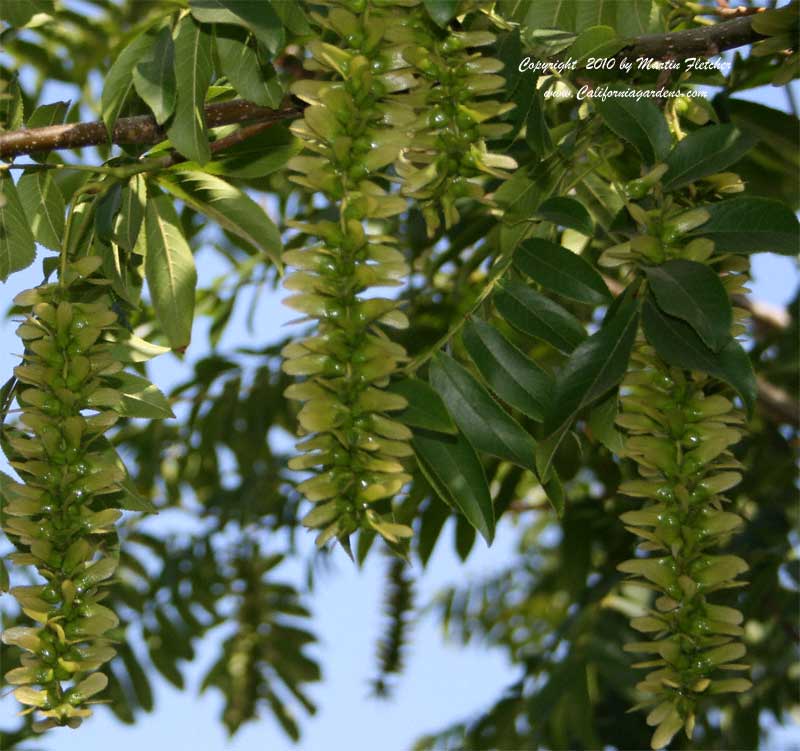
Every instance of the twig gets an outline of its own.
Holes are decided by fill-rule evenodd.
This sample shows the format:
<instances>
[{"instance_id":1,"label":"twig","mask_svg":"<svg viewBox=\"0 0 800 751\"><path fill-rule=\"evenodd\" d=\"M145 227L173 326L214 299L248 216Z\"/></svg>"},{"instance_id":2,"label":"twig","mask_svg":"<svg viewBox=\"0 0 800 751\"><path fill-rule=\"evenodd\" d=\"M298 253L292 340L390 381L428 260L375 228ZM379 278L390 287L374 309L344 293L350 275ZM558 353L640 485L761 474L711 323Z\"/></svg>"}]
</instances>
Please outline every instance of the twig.
<instances>
[{"instance_id":1,"label":"twig","mask_svg":"<svg viewBox=\"0 0 800 751\"><path fill-rule=\"evenodd\" d=\"M709 56L718 54L723 51L748 45L766 38L754 30L752 26L753 16L744 16L703 27L659 35L646 35L634 38L630 44L617 53L617 57L634 57L651 58L655 60L674 59L679 60L696 56Z\"/></svg>"},{"instance_id":2,"label":"twig","mask_svg":"<svg viewBox=\"0 0 800 751\"><path fill-rule=\"evenodd\" d=\"M0 159L35 152L81 148L109 143L108 132L103 121L48 126L41 128L23 129L0 134ZM207 127L213 127L250 121L268 124L299 117L303 111L298 107L289 106L278 110L259 106L244 100L238 99L230 101L210 104L205 107L205 119ZM119 119L113 129L111 142L118 145L129 144L152 144L167 139L166 133L150 115L141 115Z\"/></svg>"},{"instance_id":3,"label":"twig","mask_svg":"<svg viewBox=\"0 0 800 751\"><path fill-rule=\"evenodd\" d=\"M712 55L726 50L747 45L765 38L752 28L752 16L743 16L708 26L661 35L647 35L634 38L618 55L662 59L684 59L691 56ZM101 121L18 130L0 134L0 159L27 153L101 145L109 142L107 129ZM298 117L302 111L296 107L273 110L240 99L206 105L205 117L208 127L212 127L254 120L274 122ZM151 116L143 115L117 120L110 141L115 144L153 144L165 139L167 135Z\"/></svg>"},{"instance_id":4,"label":"twig","mask_svg":"<svg viewBox=\"0 0 800 751\"><path fill-rule=\"evenodd\" d=\"M757 376L758 396L758 403L770 419L780 424L789 424L796 429L800 427L800 403L785 391L760 376Z\"/></svg>"}]
</instances>

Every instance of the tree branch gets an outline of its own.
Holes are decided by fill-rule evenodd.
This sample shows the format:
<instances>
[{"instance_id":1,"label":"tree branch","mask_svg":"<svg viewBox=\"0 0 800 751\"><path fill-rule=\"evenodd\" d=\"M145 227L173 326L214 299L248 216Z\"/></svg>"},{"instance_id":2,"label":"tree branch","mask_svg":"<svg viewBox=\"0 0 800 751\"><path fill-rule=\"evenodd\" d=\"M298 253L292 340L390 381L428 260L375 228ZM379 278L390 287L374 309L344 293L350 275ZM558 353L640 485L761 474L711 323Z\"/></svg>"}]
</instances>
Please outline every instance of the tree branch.
<instances>
[{"instance_id":1,"label":"tree branch","mask_svg":"<svg viewBox=\"0 0 800 751\"><path fill-rule=\"evenodd\" d=\"M110 141L104 122L97 121L18 130L0 134L0 159L34 152L70 149L106 144ZM205 119L208 127L213 127L250 121L269 124L298 117L302 110L296 107L287 107L276 110L259 106L244 100L238 99L230 101L210 104L205 107ZM151 144L167 139L166 133L151 115L141 115L119 119L114 126L111 142L118 145L129 144Z\"/></svg>"},{"instance_id":2,"label":"tree branch","mask_svg":"<svg viewBox=\"0 0 800 751\"><path fill-rule=\"evenodd\" d=\"M775 423L792 425L795 429L800 428L800 403L784 390L768 381L761 376L757 376L758 394L758 402L766 415Z\"/></svg>"},{"instance_id":3,"label":"tree branch","mask_svg":"<svg viewBox=\"0 0 800 751\"><path fill-rule=\"evenodd\" d=\"M673 59L678 60L690 57L710 57L726 50L748 45L765 38L752 28L753 16L744 16L711 25L665 34L640 36L633 39L630 44L617 53L617 57L624 56L638 58L651 58L657 60Z\"/></svg>"},{"instance_id":4,"label":"tree branch","mask_svg":"<svg viewBox=\"0 0 800 751\"><path fill-rule=\"evenodd\" d=\"M711 56L726 50L751 44L765 38L752 28L752 16L744 16L712 25L661 35L646 35L634 38L618 55L660 59L681 59L693 56ZM100 145L109 142L106 127L101 121L18 130L0 134L0 158L8 158L23 154ZM274 110L239 99L205 106L205 117L208 127L251 121L274 122L298 117L301 113L300 108L290 107ZM118 145L129 144L150 144L165 140L166 134L152 116L142 115L119 119L114 127L111 142Z\"/></svg>"}]
</instances>

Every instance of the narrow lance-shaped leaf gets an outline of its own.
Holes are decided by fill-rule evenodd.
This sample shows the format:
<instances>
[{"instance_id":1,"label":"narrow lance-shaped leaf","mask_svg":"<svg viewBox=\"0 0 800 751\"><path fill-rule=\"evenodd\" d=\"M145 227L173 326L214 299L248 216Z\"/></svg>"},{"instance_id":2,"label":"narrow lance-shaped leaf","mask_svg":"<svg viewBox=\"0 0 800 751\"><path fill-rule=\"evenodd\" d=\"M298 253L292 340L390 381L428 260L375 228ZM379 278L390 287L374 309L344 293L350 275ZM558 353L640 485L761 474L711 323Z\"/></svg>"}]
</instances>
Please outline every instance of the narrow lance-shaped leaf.
<instances>
[{"instance_id":1,"label":"narrow lance-shaped leaf","mask_svg":"<svg viewBox=\"0 0 800 751\"><path fill-rule=\"evenodd\" d=\"M27 172L18 180L17 191L35 241L52 250L58 251L63 240L66 207L62 194L49 172L43 171Z\"/></svg>"},{"instance_id":2,"label":"narrow lance-shaped leaf","mask_svg":"<svg viewBox=\"0 0 800 751\"><path fill-rule=\"evenodd\" d=\"M122 394L121 405L118 413L124 416L151 419L159 419L175 417L167 399L161 391L147 379L130 373L121 373L114 376L114 387Z\"/></svg>"},{"instance_id":3,"label":"narrow lance-shaped leaf","mask_svg":"<svg viewBox=\"0 0 800 751\"><path fill-rule=\"evenodd\" d=\"M195 210L215 221L224 229L240 237L252 246L268 255L279 269L283 266L280 259L282 244L279 231L262 207L238 188L217 177L199 172L180 172L171 174L162 174L157 178L161 186Z\"/></svg>"},{"instance_id":4,"label":"narrow lance-shaped leaf","mask_svg":"<svg viewBox=\"0 0 800 751\"><path fill-rule=\"evenodd\" d=\"M611 298L608 288L602 278L592 266L584 259L566 248L543 239L533 238L523 242L514 257L514 265L521 271L548 290L571 300L592 305L600 305L607 304Z\"/></svg>"},{"instance_id":5,"label":"narrow lance-shaped leaf","mask_svg":"<svg viewBox=\"0 0 800 751\"><path fill-rule=\"evenodd\" d=\"M105 78L101 98L101 113L110 137L115 123L129 95L133 89L133 70L137 63L143 59L153 44L154 40L152 35L146 33L136 36L116 57Z\"/></svg>"},{"instance_id":6,"label":"narrow lance-shaped leaf","mask_svg":"<svg viewBox=\"0 0 800 751\"><path fill-rule=\"evenodd\" d=\"M744 196L701 207L710 214L710 219L690 234L707 237L714 241L717 251L747 254L761 252L770 252L796 256L800 247L800 222L792 210L778 201L755 196Z\"/></svg>"},{"instance_id":7,"label":"narrow lance-shaped leaf","mask_svg":"<svg viewBox=\"0 0 800 751\"><path fill-rule=\"evenodd\" d=\"M430 368L430 382L442 398L457 425L476 449L535 471L534 455L535 443L531 436L510 416L500 406L469 372L452 358L440 352L435 357Z\"/></svg>"},{"instance_id":8,"label":"narrow lance-shaped leaf","mask_svg":"<svg viewBox=\"0 0 800 751\"><path fill-rule=\"evenodd\" d=\"M562 353L569 354L586 336L584 329L578 320L561 306L522 283L507 279L494 294L494 301L498 311L510 324L524 333L548 342Z\"/></svg>"},{"instance_id":9,"label":"narrow lance-shaped leaf","mask_svg":"<svg viewBox=\"0 0 800 751\"><path fill-rule=\"evenodd\" d=\"M751 363L747 354L732 336L717 353L710 349L688 324L679 319L662 312L654 301L648 297L643 307L643 328L647 339L665 361L673 366L704 372L716 377L732 386L741 397L749 413L752 413L757 393L757 386Z\"/></svg>"},{"instance_id":10,"label":"narrow lance-shaped leaf","mask_svg":"<svg viewBox=\"0 0 800 751\"><path fill-rule=\"evenodd\" d=\"M149 51L135 67L132 74L133 81L136 91L152 111L157 123L162 124L174 113L177 93L175 70L175 51L170 27L164 27L159 31L154 44Z\"/></svg>"},{"instance_id":11,"label":"narrow lance-shaped leaf","mask_svg":"<svg viewBox=\"0 0 800 751\"><path fill-rule=\"evenodd\" d=\"M311 28L300 5L299 0L270 0L270 4L274 11L280 19L284 26L295 34L302 35L307 34L311 32Z\"/></svg>"},{"instance_id":12,"label":"narrow lance-shaped leaf","mask_svg":"<svg viewBox=\"0 0 800 751\"><path fill-rule=\"evenodd\" d=\"M55 11L55 5L54 0L5 0L0 5L0 17L12 27L16 28L20 28L24 26L31 20L34 15L41 13L53 15Z\"/></svg>"},{"instance_id":13,"label":"narrow lance-shaped leaf","mask_svg":"<svg viewBox=\"0 0 800 751\"><path fill-rule=\"evenodd\" d=\"M240 96L259 105L275 108L279 107L285 94L273 68L263 67L255 49L248 44L248 33L243 28L227 25L216 25L215 30L216 48L221 70Z\"/></svg>"},{"instance_id":14,"label":"narrow lance-shaped leaf","mask_svg":"<svg viewBox=\"0 0 800 751\"><path fill-rule=\"evenodd\" d=\"M405 398L408 403L407 407L401 411L393 412L392 418L409 426L444 433L453 434L457 433L457 429L440 396L425 382L414 377L395 381L386 390Z\"/></svg>"},{"instance_id":15,"label":"narrow lance-shaped leaf","mask_svg":"<svg viewBox=\"0 0 800 751\"><path fill-rule=\"evenodd\" d=\"M259 2L243 2L239 0L191 0L189 5L192 15L199 21L206 23L233 24L246 28L273 54L277 53L283 45L285 40L283 24L270 3L263 0Z\"/></svg>"},{"instance_id":16,"label":"narrow lance-shaped leaf","mask_svg":"<svg viewBox=\"0 0 800 751\"><path fill-rule=\"evenodd\" d=\"M683 260L671 260L659 266L645 268L647 279L658 306L665 312L689 323L705 344L715 351L719 351L729 340L732 323L732 308L726 291L718 275L705 264Z\"/></svg>"},{"instance_id":17,"label":"narrow lance-shaped leaf","mask_svg":"<svg viewBox=\"0 0 800 751\"><path fill-rule=\"evenodd\" d=\"M183 351L190 341L194 310L197 276L193 255L184 235L177 215L168 196L152 196L148 202L146 215L147 251L145 262L146 278L157 317L173 349Z\"/></svg>"},{"instance_id":18,"label":"narrow lance-shaped leaf","mask_svg":"<svg viewBox=\"0 0 800 751\"><path fill-rule=\"evenodd\" d=\"M555 196L544 201L536 211L536 215L541 218L557 225L573 229L582 234L589 236L593 234L593 223L589 213L582 203L569 197Z\"/></svg>"},{"instance_id":19,"label":"narrow lance-shaped leaf","mask_svg":"<svg viewBox=\"0 0 800 751\"><path fill-rule=\"evenodd\" d=\"M592 57L601 58L611 57L625 45L625 41L620 38L614 29L609 26L597 25L582 29L575 41L565 53L565 57L576 60L580 65Z\"/></svg>"},{"instance_id":20,"label":"narrow lance-shaped leaf","mask_svg":"<svg viewBox=\"0 0 800 751\"><path fill-rule=\"evenodd\" d=\"M424 5L430 16L439 27L446 27L447 25L457 13L459 0L424 0Z\"/></svg>"},{"instance_id":21,"label":"narrow lance-shaped leaf","mask_svg":"<svg viewBox=\"0 0 800 751\"><path fill-rule=\"evenodd\" d=\"M664 187L668 190L675 190L708 175L724 170L737 162L754 144L756 139L752 135L741 132L732 125L724 124L704 127L690 133L674 147L665 161L669 169L664 178Z\"/></svg>"},{"instance_id":22,"label":"narrow lance-shaped leaf","mask_svg":"<svg viewBox=\"0 0 800 751\"><path fill-rule=\"evenodd\" d=\"M36 108L26 120L26 127L29 129L63 124L69 109L70 101L58 101L36 107ZM30 153L31 158L38 162L46 162L51 157L52 152L46 150L35 152Z\"/></svg>"},{"instance_id":23,"label":"narrow lance-shaped leaf","mask_svg":"<svg viewBox=\"0 0 800 751\"><path fill-rule=\"evenodd\" d=\"M127 186L122 189L120 207L117 217L117 221L115 229L115 239L122 248L130 252L136 245L144 217L146 198L146 180L142 174L132 176Z\"/></svg>"},{"instance_id":24,"label":"narrow lance-shaped leaf","mask_svg":"<svg viewBox=\"0 0 800 751\"><path fill-rule=\"evenodd\" d=\"M455 436L439 435L418 430L411 441L420 467L432 486L447 504L459 510L490 545L494 536L495 522L494 509L483 467L474 449L466 438L460 433Z\"/></svg>"},{"instance_id":25,"label":"narrow lance-shaped leaf","mask_svg":"<svg viewBox=\"0 0 800 751\"><path fill-rule=\"evenodd\" d=\"M629 97L609 97L603 101L597 100L595 106L608 127L617 135L631 144L647 164L653 164L665 159L672 145L672 137L663 113L650 99L637 99Z\"/></svg>"},{"instance_id":26,"label":"narrow lance-shaped leaf","mask_svg":"<svg viewBox=\"0 0 800 751\"><path fill-rule=\"evenodd\" d=\"M606 319L599 331L590 337L577 347L556 379L555 397L545 423L545 428L550 437L537 454L537 464L542 477L547 476L554 455L562 439L580 411L614 387L622 380L626 372L639 321L639 301L629 292Z\"/></svg>"},{"instance_id":27,"label":"narrow lance-shaped leaf","mask_svg":"<svg viewBox=\"0 0 800 751\"><path fill-rule=\"evenodd\" d=\"M302 143L293 137L286 126L276 123L266 130L220 153L211 161L202 166L202 171L209 174L246 179L263 177L280 169L302 149ZM189 162L180 165L180 171L200 171L201 167L196 163Z\"/></svg>"},{"instance_id":28,"label":"narrow lance-shaped leaf","mask_svg":"<svg viewBox=\"0 0 800 751\"><path fill-rule=\"evenodd\" d=\"M204 117L204 104L212 72L211 37L209 30L187 15L180 20L175 31L174 43L175 63L175 76L177 87L177 94L174 117L167 129L169 139L181 154L202 164L209 160L211 156Z\"/></svg>"},{"instance_id":29,"label":"narrow lance-shaped leaf","mask_svg":"<svg viewBox=\"0 0 800 751\"><path fill-rule=\"evenodd\" d=\"M502 335L499 331L489 324L479 319L471 318L464 327L462 337L467 351L483 377L495 393L505 402L535 420L542 421L553 394L553 381L542 369Z\"/></svg>"},{"instance_id":30,"label":"narrow lance-shaped leaf","mask_svg":"<svg viewBox=\"0 0 800 751\"><path fill-rule=\"evenodd\" d=\"M7 172L0 176L0 281L5 281L11 273L25 268L33 262L35 255L35 241L24 210L11 177Z\"/></svg>"}]
</instances>

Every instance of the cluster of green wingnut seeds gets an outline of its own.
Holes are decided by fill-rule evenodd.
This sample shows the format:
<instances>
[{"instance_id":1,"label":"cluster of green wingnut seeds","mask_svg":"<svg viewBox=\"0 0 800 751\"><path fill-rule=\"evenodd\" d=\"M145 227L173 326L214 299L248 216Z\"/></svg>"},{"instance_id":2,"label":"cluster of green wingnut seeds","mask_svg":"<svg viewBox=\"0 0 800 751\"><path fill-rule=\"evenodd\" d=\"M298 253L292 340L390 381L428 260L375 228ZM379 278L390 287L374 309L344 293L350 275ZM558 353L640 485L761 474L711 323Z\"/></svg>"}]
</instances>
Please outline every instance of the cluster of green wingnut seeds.
<instances>
[{"instance_id":1,"label":"cluster of green wingnut seeds","mask_svg":"<svg viewBox=\"0 0 800 751\"><path fill-rule=\"evenodd\" d=\"M749 568L738 556L713 553L743 524L740 516L726 509L726 493L741 481L741 465L730 450L743 437L744 412L725 395L726 386L708 375L669 366L640 335L621 392L621 412L616 421L624 433L624 449L619 455L635 460L640 478L622 483L620 493L647 500L643 509L621 514L627 529L642 539L639 550L650 555L626 561L618 568L657 593L651 611L631 621L632 628L650 636L652 640L626 644L626 650L651 656L635 666L653 669L637 687L647 698L637 707L650 709L646 722L655 728L651 743L654 750L666 746L682 727L691 738L697 702L707 695L746 691L751 682L730 672L749 669L739 662L747 650L741 641L743 614L736 609L708 601L710 594L744 585L735 579ZM690 239L684 236L709 218L703 209L646 212L636 204L629 205L632 214L646 231L629 242L607 251L604 259L608 264L651 265L679 257L714 264L729 295L745 292L747 262L740 257L714 256L714 244L708 239ZM744 326L737 322L732 328L732 335L743 333Z\"/></svg>"},{"instance_id":2,"label":"cluster of green wingnut seeds","mask_svg":"<svg viewBox=\"0 0 800 751\"><path fill-rule=\"evenodd\" d=\"M107 677L97 670L115 655L108 633L118 625L117 615L102 603L117 565L115 524L122 512L109 506L109 495L118 492L126 473L103 434L117 421L120 396L111 379L123 368L105 335L114 330L116 320L103 286L95 286L88 302L85 281L101 264L101 258L85 257L69 265L59 284L46 284L18 295L14 303L30 312L17 330L25 348L22 363L14 369L20 413L19 428L5 431L11 463L24 481L4 483L2 527L18 549L8 557L16 564L35 566L45 583L11 588L24 614L36 622L37 626L8 628L3 634L3 642L23 649L22 664L5 674L18 700L40 716L34 727L40 731L60 724L75 727L92 712L86 703L107 685ZM79 297L73 292L78 285L85 288Z\"/></svg>"},{"instance_id":3,"label":"cluster of green wingnut seeds","mask_svg":"<svg viewBox=\"0 0 800 751\"><path fill-rule=\"evenodd\" d=\"M412 147L404 151L396 166L397 172L403 180L403 193L418 201L431 235L440 227L440 211L448 228L460 220L455 201L465 197L484 200L484 189L477 177L483 174L505 179L517 165L513 158L488 151L486 139L498 138L511 130L511 124L489 122L514 108L515 104L487 98L500 93L506 80L498 74L503 68L501 60L483 55L474 49L494 43L496 35L486 30L452 31L439 29L428 23L404 30L409 43L403 54L414 65L419 78L418 96L424 104L424 111Z\"/></svg>"},{"instance_id":4,"label":"cluster of green wingnut seeds","mask_svg":"<svg viewBox=\"0 0 800 751\"><path fill-rule=\"evenodd\" d=\"M410 479L401 462L411 454L409 429L384 414L407 406L403 398L383 390L406 355L404 348L390 340L381 326L404 328L409 324L395 299L364 294L369 288L400 286L410 269L392 237L380 232L379 222L406 211L408 200L390 186L400 182L403 193L422 200L429 226L438 226L438 206L442 205L448 225L457 218L453 202L461 196L481 197L482 190L468 181L482 172L495 173L512 160L488 153L482 141L483 121L505 110L496 102L469 104L472 98L497 90L503 80L494 74L500 63L466 52L467 46L488 44L494 36L484 33L448 33L435 28L418 0L346 0L327 2L328 14L311 14L314 21L339 41L331 43L317 39L308 44L307 69L325 74L325 78L297 81L291 91L310 105L291 129L304 142L305 152L289 161L293 181L324 195L338 210L338 221L290 224L319 242L286 252L283 260L296 270L286 277L285 287L296 292L285 302L318 324L313 334L284 348L284 371L307 379L288 388L287 397L305 402L297 418L307 438L298 445L305 453L290 462L292 470L316 469L314 476L299 485L300 492L318 505L304 518L304 525L321 530L316 542L321 545L334 537L347 547L349 536L359 528L373 529L393 544L410 535L412 530L375 511L374 503L395 496Z\"/></svg>"}]
</instances>

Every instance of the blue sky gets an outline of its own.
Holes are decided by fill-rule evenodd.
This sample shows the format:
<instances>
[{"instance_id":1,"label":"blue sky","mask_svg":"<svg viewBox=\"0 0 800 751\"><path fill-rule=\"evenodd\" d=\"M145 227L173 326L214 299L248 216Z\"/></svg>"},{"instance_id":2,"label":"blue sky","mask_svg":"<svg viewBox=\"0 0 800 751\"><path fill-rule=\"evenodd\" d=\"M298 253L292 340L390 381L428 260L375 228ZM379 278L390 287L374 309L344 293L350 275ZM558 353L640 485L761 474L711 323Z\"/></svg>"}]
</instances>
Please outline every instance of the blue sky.
<instances>
[{"instance_id":1,"label":"blue sky","mask_svg":"<svg viewBox=\"0 0 800 751\"><path fill-rule=\"evenodd\" d=\"M310 719L300 718L304 734L300 746L305 751L330 751L344 747L351 751L405 751L420 734L466 716L489 704L517 675L501 652L479 647L463 648L446 644L434 622L424 619L416 625L413 647L408 656L407 669L391 702L380 702L370 698L368 683L374 672L376 638L381 632L381 611L384 559L375 555L361 572L342 555L335 555L335 569L326 575L313 595L314 629L321 640L316 652L322 663L325 680L310 692L320 705L318 714ZM99 708L94 718L78 732L56 731L29 747L58 751L85 751L97 748L131 751L143 749L195 748L199 751L282 751L293 748L266 711L262 720L247 725L230 742L218 719L223 705L218 694L197 695L199 680L215 657L220 634L213 634L197 651L197 661L187 669L187 691L178 692L153 672L157 711L140 717L135 727L121 726L105 708ZM517 534L508 520L500 524L494 546L488 550L479 539L467 564L461 564L452 551L452 529L446 529L426 572L419 572L419 602L425 602L446 584L482 577L503 566L511 555ZM755 298L783 305L793 296L800 277L793 259L761 254L753 258ZM286 333L281 326L295 315L279 304L279 292L262 300L255 320L270 322L257 331L258 342L276 340ZM153 364L152 377L165 391L184 376L186 365L168 355ZM0 329L0 373L9 373L16 362L5 354L20 350L11 325L5 322ZM197 255L201 285L206 285L225 268L212 251L206 248ZM238 312L222 342L223 349L253 342L253 336L245 329L243 311ZM3 290L3 300L41 281L38 266L13 276ZM766 87L746 97L782 109L786 103L784 92ZM207 320L198 320L189 362L206 355ZM770 740L771 749L799 748L797 728L779 732ZM178 512L149 519L148 526L179 530L188 528ZM5 726L17 707L13 699L0 700L0 721ZM70 97L55 90L45 101Z\"/></svg>"}]
</instances>

